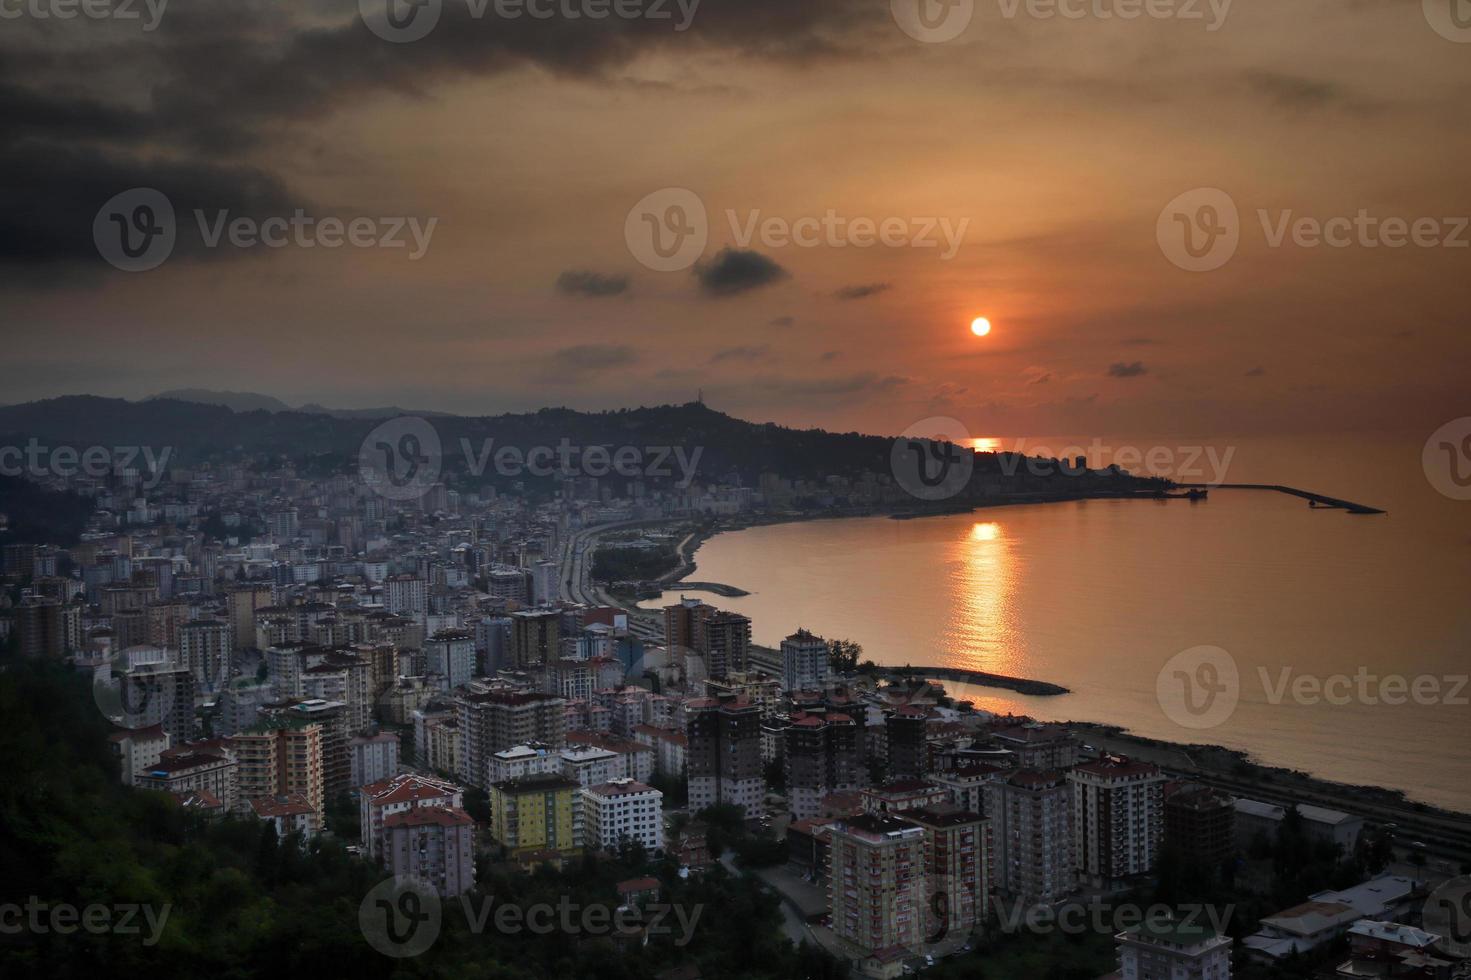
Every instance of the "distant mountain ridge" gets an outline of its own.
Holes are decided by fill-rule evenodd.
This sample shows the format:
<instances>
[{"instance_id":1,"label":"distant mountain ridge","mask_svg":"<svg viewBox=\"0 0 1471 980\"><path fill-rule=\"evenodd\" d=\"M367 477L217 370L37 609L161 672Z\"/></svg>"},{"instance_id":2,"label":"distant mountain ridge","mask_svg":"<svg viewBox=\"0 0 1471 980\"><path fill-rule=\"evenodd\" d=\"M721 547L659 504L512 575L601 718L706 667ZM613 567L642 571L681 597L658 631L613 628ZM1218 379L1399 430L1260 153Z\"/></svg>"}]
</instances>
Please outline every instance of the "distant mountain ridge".
<instances>
[{"instance_id":1,"label":"distant mountain ridge","mask_svg":"<svg viewBox=\"0 0 1471 980\"><path fill-rule=\"evenodd\" d=\"M295 408L275 397L256 393L190 388L169 390L149 397L143 401L172 400L224 407L236 412L264 411L271 412L284 412L295 411L308 414L322 414L342 418L390 418L408 414L430 417L444 416L451 413L427 411L411 411L392 406L363 409L331 409L316 403L308 403Z\"/></svg>"},{"instance_id":2,"label":"distant mountain ridge","mask_svg":"<svg viewBox=\"0 0 1471 980\"><path fill-rule=\"evenodd\" d=\"M889 475L893 437L789 428L772 423L748 423L695 402L599 412L555 408L489 417L434 415L430 420L442 449L445 481L453 484L508 483L485 466L493 452L512 446L525 453L535 447L634 447L643 451L667 447L690 455L699 451L698 476L703 483L738 479L746 486L755 486L764 472L814 483L813 496L827 476ZM0 445L23 445L32 438L47 446L168 448L174 465L187 466L214 459L258 455L292 459L314 475L355 472L363 440L384 421L382 416L343 416L290 409L237 411L222 405L156 398L139 402L79 394L0 408ZM991 454L977 454L970 488L949 503L960 506L983 493L986 484L1004 492L1081 493L1104 488L1090 476L1038 475ZM1105 479L1109 490L1128 491L1159 485L1125 476Z\"/></svg>"}]
</instances>

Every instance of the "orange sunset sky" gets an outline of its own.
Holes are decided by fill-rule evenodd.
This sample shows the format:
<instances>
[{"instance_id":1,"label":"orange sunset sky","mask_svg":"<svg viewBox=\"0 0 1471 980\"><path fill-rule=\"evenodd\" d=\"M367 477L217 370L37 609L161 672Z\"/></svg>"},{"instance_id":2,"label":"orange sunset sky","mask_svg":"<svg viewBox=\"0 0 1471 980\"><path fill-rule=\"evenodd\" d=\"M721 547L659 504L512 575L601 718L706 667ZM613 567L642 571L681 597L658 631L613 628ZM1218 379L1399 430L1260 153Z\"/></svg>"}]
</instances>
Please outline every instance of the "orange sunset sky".
<instances>
[{"instance_id":1,"label":"orange sunset sky","mask_svg":"<svg viewBox=\"0 0 1471 980\"><path fill-rule=\"evenodd\" d=\"M1471 45L1438 34L1419 0L1237 0L1212 31L1210 20L1109 17L1040 18L996 0L977 0L965 31L948 42L919 42L899 28L888 0L703 0L685 32L665 22L477 20L451 0L430 37L394 45L366 30L353 3L270 4L173 1L154 31L108 23L9 21L0 42L0 96L10 107L0 150L7 204L0 259L7 402L84 392L134 398L181 386L263 392L290 402L492 413L557 405L599 409L705 397L713 407L755 420L894 433L926 415L955 415L974 432L1257 432L1432 428L1463 411L1470 364L1471 230L1437 247L1272 245L1259 216L1435 218L1448 235L1471 209ZM158 187L180 207L181 240L195 233L191 205L213 212L437 217L430 247L418 261L398 249L180 249L157 270L123 273L96 260L91 218L109 196L136 186ZM727 211L737 220L823 216L967 223L959 248L797 246L737 241ZM1224 189L1240 210L1240 248L1221 269L1188 273L1169 261L1155 235L1162 208L1199 187ZM691 189L708 210L708 242L699 266L663 273L642 265L624 236L631 207L667 186ZM726 248L754 252L757 274L713 288ZM968 330L977 315L995 327L984 339Z\"/></svg>"}]
</instances>

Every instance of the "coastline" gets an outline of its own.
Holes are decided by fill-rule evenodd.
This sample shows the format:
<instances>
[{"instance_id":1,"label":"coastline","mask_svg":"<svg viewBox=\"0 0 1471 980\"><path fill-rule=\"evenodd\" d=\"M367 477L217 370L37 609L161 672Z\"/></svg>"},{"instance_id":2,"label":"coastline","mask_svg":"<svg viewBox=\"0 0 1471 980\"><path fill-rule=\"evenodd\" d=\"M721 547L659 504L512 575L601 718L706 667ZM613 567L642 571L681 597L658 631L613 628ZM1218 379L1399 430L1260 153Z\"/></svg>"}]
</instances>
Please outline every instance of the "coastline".
<instances>
[{"instance_id":1,"label":"coastline","mask_svg":"<svg viewBox=\"0 0 1471 980\"><path fill-rule=\"evenodd\" d=\"M1415 799L1402 790L1375 785L1351 784L1325 779L1309 772L1268 764L1246 751L1209 743L1177 743L1134 734L1125 727L1110 723L1070 720L1057 723L1075 731L1096 748L1154 762L1168 772L1211 785L1237 796L1279 805L1292 803L1316 805L1362 816L1370 822L1397 824L1400 837L1425 843L1432 854L1464 861L1471 859L1471 814Z\"/></svg>"},{"instance_id":2,"label":"coastline","mask_svg":"<svg viewBox=\"0 0 1471 980\"><path fill-rule=\"evenodd\" d=\"M1166 741L1135 734L1115 720L1070 721L1095 745L1105 742L1112 751L1158 757L1182 777L1203 779L1235 795L1275 802L1291 798L1400 825L1402 838L1427 842L1434 851L1451 850L1460 855L1471 855L1471 809L1456 810L1454 804L1432 803L1414 797L1413 790L1342 783L1254 757L1248 750L1209 744L1201 745ZM680 577L688 577L698 566L698 548L716 534L767 525L822 520L894 516L892 511L877 509L857 513L821 514L767 514L702 530L682 543ZM952 516L990 508L984 505L914 516ZM1010 685L981 684L977 686L995 686L1026 696L1030 694ZM661 582L666 592L677 591L679 582ZM1020 501L1008 501L997 505L1014 505Z\"/></svg>"},{"instance_id":3,"label":"coastline","mask_svg":"<svg viewBox=\"0 0 1471 980\"><path fill-rule=\"evenodd\" d=\"M680 564L654 580L666 592L673 591L698 570L696 554L705 542L720 534L780 524L886 517L895 520L910 520L950 517L999 508L1069 503L1090 500L1129 500L1156 501L1164 499L1186 499L1184 495L1159 492L1094 491L1062 495L1015 495L1007 499L993 499L947 508L879 508L817 513L788 512L753 515L733 524L725 524L692 532L676 548ZM726 583L694 582L688 591L710 591L716 594L749 595L750 591ZM713 585L720 588L704 588Z\"/></svg>"}]
</instances>

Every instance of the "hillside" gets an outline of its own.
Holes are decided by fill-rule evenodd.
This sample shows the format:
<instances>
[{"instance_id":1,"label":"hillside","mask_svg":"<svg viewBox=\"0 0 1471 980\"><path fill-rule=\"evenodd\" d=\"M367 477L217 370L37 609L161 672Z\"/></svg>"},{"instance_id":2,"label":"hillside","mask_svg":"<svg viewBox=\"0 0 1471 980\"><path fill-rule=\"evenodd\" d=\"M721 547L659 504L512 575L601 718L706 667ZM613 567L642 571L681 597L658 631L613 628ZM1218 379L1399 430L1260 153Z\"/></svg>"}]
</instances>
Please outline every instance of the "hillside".
<instances>
[{"instance_id":1,"label":"hillside","mask_svg":"<svg viewBox=\"0 0 1471 980\"><path fill-rule=\"evenodd\" d=\"M830 475L889 474L892 437L796 429L738 419L697 403L589 413L560 408L491 417L433 416L433 423L443 447L446 473L450 482L475 482L466 472L466 459L503 447L557 446L565 440L574 446L680 447L689 453L700 448L699 472L705 480L736 478L751 486L767 471L792 479L820 480ZM33 437L48 445L172 447L174 463L184 465L245 454L288 457L318 473L354 468L361 443L382 419L324 415L298 411L233 411L227 407L161 398L138 402L89 396L70 396L0 408L0 444L21 444ZM1072 476L1031 476L994 454L977 454L975 486L989 481L1005 491L1087 491L1094 480ZM1147 481L1099 477L1113 490L1140 489Z\"/></svg>"}]
</instances>

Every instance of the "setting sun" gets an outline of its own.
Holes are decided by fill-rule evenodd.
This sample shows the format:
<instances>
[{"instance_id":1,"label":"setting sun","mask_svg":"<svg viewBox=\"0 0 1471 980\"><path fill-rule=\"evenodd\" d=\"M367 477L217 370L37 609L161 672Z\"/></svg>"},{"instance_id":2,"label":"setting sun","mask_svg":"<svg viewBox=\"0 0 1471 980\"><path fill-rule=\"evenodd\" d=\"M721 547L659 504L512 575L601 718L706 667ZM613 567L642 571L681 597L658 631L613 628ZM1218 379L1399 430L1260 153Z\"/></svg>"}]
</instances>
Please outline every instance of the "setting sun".
<instances>
[{"instance_id":1,"label":"setting sun","mask_svg":"<svg viewBox=\"0 0 1471 980\"><path fill-rule=\"evenodd\" d=\"M981 317L972 321L971 326L971 331L977 336L985 336L989 334L991 330L991 326L990 322L987 318Z\"/></svg>"}]
</instances>

